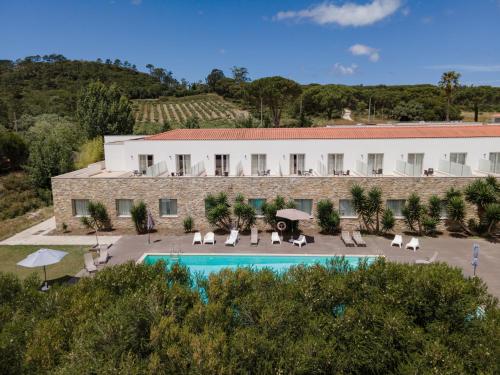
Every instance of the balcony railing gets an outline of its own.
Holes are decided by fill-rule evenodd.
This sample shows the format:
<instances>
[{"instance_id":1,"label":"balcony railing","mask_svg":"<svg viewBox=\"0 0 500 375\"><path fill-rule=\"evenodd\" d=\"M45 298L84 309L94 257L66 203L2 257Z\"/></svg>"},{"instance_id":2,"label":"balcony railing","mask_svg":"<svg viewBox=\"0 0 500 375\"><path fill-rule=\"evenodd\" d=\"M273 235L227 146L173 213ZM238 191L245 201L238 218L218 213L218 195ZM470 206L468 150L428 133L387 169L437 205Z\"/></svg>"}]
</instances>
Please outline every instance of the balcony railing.
<instances>
[{"instance_id":1,"label":"balcony railing","mask_svg":"<svg viewBox=\"0 0 500 375\"><path fill-rule=\"evenodd\" d=\"M422 175L422 172L421 167L419 167L414 164L409 163L402 160L396 160L396 171L401 174L408 176L413 176L417 177Z\"/></svg>"},{"instance_id":2,"label":"balcony railing","mask_svg":"<svg viewBox=\"0 0 500 375\"><path fill-rule=\"evenodd\" d=\"M487 159L480 159L479 162L479 171L485 173L489 173L500 174L500 164L497 163L496 165L489 160Z\"/></svg>"},{"instance_id":3,"label":"balcony railing","mask_svg":"<svg viewBox=\"0 0 500 375\"><path fill-rule=\"evenodd\" d=\"M465 177L469 177L472 176L472 172L471 167L465 164L461 164L442 159L440 160L439 161L439 171L442 172L455 176Z\"/></svg>"},{"instance_id":4,"label":"balcony railing","mask_svg":"<svg viewBox=\"0 0 500 375\"><path fill-rule=\"evenodd\" d=\"M159 176L165 173L168 173L168 170L166 161L161 161L151 166L146 169L145 175L149 177L154 177Z\"/></svg>"},{"instance_id":5,"label":"balcony railing","mask_svg":"<svg viewBox=\"0 0 500 375\"><path fill-rule=\"evenodd\" d=\"M244 174L243 165L241 161L237 163L236 168L236 176L243 176Z\"/></svg>"},{"instance_id":6,"label":"balcony railing","mask_svg":"<svg viewBox=\"0 0 500 375\"><path fill-rule=\"evenodd\" d=\"M320 176L326 176L328 175L328 171L326 166L320 161L318 161L317 166L317 174Z\"/></svg>"},{"instance_id":7,"label":"balcony railing","mask_svg":"<svg viewBox=\"0 0 500 375\"><path fill-rule=\"evenodd\" d=\"M191 174L194 176L200 176L206 174L205 166L203 161L201 161L192 166L191 170Z\"/></svg>"},{"instance_id":8,"label":"balcony railing","mask_svg":"<svg viewBox=\"0 0 500 375\"><path fill-rule=\"evenodd\" d=\"M357 160L356 163L356 172L361 175L363 176L367 176L368 174L368 167L366 163L360 160Z\"/></svg>"}]
</instances>

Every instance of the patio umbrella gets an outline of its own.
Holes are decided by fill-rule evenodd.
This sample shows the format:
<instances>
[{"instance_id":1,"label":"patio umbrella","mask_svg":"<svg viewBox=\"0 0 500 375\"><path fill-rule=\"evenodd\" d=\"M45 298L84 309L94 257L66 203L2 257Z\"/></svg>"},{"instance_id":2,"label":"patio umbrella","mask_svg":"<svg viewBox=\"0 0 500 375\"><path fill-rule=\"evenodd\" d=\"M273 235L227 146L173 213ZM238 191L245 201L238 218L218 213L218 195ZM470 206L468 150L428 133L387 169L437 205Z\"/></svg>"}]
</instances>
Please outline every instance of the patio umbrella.
<instances>
[{"instance_id":1,"label":"patio umbrella","mask_svg":"<svg viewBox=\"0 0 500 375\"><path fill-rule=\"evenodd\" d=\"M48 290L46 272L46 266L57 263L65 256L68 254L67 252L42 248L35 252L29 255L24 259L17 263L17 265L29 268L43 267L44 271L44 285L43 290Z\"/></svg>"},{"instance_id":2,"label":"patio umbrella","mask_svg":"<svg viewBox=\"0 0 500 375\"><path fill-rule=\"evenodd\" d=\"M309 220L311 219L310 215L305 212L295 209L281 209L283 210L278 210L276 214L277 217L287 219L291 221ZM292 228L292 239L293 237L293 226Z\"/></svg>"},{"instance_id":3,"label":"patio umbrella","mask_svg":"<svg viewBox=\"0 0 500 375\"><path fill-rule=\"evenodd\" d=\"M155 223L151 212L148 208L147 213L147 221L148 239L148 245L150 242L150 231L154 229Z\"/></svg>"}]
</instances>

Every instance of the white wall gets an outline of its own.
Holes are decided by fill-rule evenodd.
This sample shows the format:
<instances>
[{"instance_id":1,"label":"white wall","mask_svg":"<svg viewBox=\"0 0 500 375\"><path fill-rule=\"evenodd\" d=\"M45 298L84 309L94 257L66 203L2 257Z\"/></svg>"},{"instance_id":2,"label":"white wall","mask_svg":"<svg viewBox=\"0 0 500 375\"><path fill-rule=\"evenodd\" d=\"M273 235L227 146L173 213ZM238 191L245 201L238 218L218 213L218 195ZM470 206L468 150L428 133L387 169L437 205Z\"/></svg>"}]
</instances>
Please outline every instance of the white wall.
<instances>
[{"instance_id":1,"label":"white wall","mask_svg":"<svg viewBox=\"0 0 500 375\"><path fill-rule=\"evenodd\" d=\"M106 169L111 170L138 170L138 154L153 154L155 163L166 160L169 172L176 171L175 154L190 154L192 166L203 160L208 175L214 175L215 154L230 154L230 174L235 175L237 165L241 160L244 170L244 175L251 175L251 154L267 154L267 169L271 170L271 175L279 175L280 164L284 175L289 175L289 154L294 153L305 153L305 168L317 170L318 160L327 166L328 153L344 153L344 169L355 170L357 160L367 161L367 153L384 153L384 174L392 174L396 167L396 159L407 161L407 153L424 153L423 169L433 168L437 171L439 159L448 159L450 152L467 152L467 164L474 170L478 169L479 158L488 158L490 152L500 152L500 138L436 138L428 139L374 139L306 140L200 141L191 141L131 140L105 146Z\"/></svg>"}]
</instances>

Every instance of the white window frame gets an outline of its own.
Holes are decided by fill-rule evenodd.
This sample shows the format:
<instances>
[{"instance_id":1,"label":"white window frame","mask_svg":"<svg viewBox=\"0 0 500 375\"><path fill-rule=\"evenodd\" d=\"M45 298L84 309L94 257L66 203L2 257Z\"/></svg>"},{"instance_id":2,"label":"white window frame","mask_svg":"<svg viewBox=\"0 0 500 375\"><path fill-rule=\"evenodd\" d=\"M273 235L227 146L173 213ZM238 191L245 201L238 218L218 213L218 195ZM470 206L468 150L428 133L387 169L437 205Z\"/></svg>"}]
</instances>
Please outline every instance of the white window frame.
<instances>
[{"instance_id":1,"label":"white window frame","mask_svg":"<svg viewBox=\"0 0 500 375\"><path fill-rule=\"evenodd\" d=\"M214 159L214 174L217 175L217 169L218 171L217 162L217 157L220 156L221 164L221 174L218 175L220 176L224 176L226 172L227 173L229 177L230 171L230 154L215 154Z\"/></svg>"},{"instance_id":2,"label":"white window frame","mask_svg":"<svg viewBox=\"0 0 500 375\"><path fill-rule=\"evenodd\" d=\"M257 212L258 208L253 204L255 201L262 201L262 203L263 205L266 201L266 199L264 198L251 198L249 199L248 200L248 204L253 207L256 212L256 217L263 217L264 215L264 213L263 212L259 213ZM262 211L262 204L261 206L259 209Z\"/></svg>"},{"instance_id":3,"label":"white window frame","mask_svg":"<svg viewBox=\"0 0 500 375\"><path fill-rule=\"evenodd\" d=\"M349 219L354 219L358 218L358 215L357 215L353 205L352 203L352 199L346 199L348 198L344 199L339 199L339 214L340 218ZM350 202L350 204L352 208L352 215L343 214L342 211L342 202Z\"/></svg>"},{"instance_id":4,"label":"white window frame","mask_svg":"<svg viewBox=\"0 0 500 375\"><path fill-rule=\"evenodd\" d=\"M377 171L380 169L384 170L384 154L382 153L370 153L368 154L367 155L367 174L369 175L373 175L373 171ZM371 168L370 165L370 159L373 159L373 162Z\"/></svg>"},{"instance_id":5,"label":"white window frame","mask_svg":"<svg viewBox=\"0 0 500 375\"><path fill-rule=\"evenodd\" d=\"M290 166L290 175L298 175L298 172L304 172L306 167L305 168L306 162L305 164L306 155L302 153L294 153L289 155Z\"/></svg>"},{"instance_id":6,"label":"white window frame","mask_svg":"<svg viewBox=\"0 0 500 375\"><path fill-rule=\"evenodd\" d=\"M490 167L490 171L491 173L500 174L500 152L490 152L489 155Z\"/></svg>"},{"instance_id":7,"label":"white window frame","mask_svg":"<svg viewBox=\"0 0 500 375\"><path fill-rule=\"evenodd\" d=\"M177 154L176 157L176 172L178 173L182 172L183 175L191 175L191 154Z\"/></svg>"},{"instance_id":8,"label":"white window frame","mask_svg":"<svg viewBox=\"0 0 500 375\"><path fill-rule=\"evenodd\" d=\"M338 172L343 171L344 163L344 154L342 153L329 153L327 157L327 167L328 175L334 175L334 171Z\"/></svg>"},{"instance_id":9,"label":"white window frame","mask_svg":"<svg viewBox=\"0 0 500 375\"><path fill-rule=\"evenodd\" d=\"M423 171L424 153L408 153L407 156L407 162L408 164L413 166L412 176L417 176L422 175ZM420 158L422 160L417 160ZM420 162L419 164L416 162Z\"/></svg>"},{"instance_id":10,"label":"white window frame","mask_svg":"<svg viewBox=\"0 0 500 375\"><path fill-rule=\"evenodd\" d=\"M406 199L387 199L386 202L386 209L390 209L392 211L395 218L400 219L404 218L402 212L406 202ZM390 207L389 206L389 202L401 202L401 206L400 213L394 212L394 210Z\"/></svg>"},{"instance_id":11,"label":"white window frame","mask_svg":"<svg viewBox=\"0 0 500 375\"><path fill-rule=\"evenodd\" d=\"M131 203L130 208L132 208L134 203L133 199L129 199L121 198L122 199L117 199L115 200L116 212L116 216L119 217L131 217L131 214L129 210L129 214L120 214L120 203L123 201L127 201Z\"/></svg>"},{"instance_id":12,"label":"white window frame","mask_svg":"<svg viewBox=\"0 0 500 375\"><path fill-rule=\"evenodd\" d=\"M267 168L267 154L251 154L251 175L255 176L260 174L258 173L262 172L266 172ZM257 165L254 164L257 163Z\"/></svg>"},{"instance_id":13,"label":"white window frame","mask_svg":"<svg viewBox=\"0 0 500 375\"><path fill-rule=\"evenodd\" d=\"M297 209L310 215L311 218L313 215L313 207L314 203L313 199L307 198L297 198L299 199L294 199L294 202L297 208ZM302 206L300 205L299 204L299 200L300 202L305 201L310 201L310 208L311 208L310 212L306 211L304 211L298 206Z\"/></svg>"},{"instance_id":14,"label":"white window frame","mask_svg":"<svg viewBox=\"0 0 500 375\"><path fill-rule=\"evenodd\" d=\"M148 167L154 165L154 155L152 154L139 154L138 157L139 167L139 171L141 174L145 174ZM145 168L142 167L146 166L145 167Z\"/></svg>"},{"instance_id":15,"label":"white window frame","mask_svg":"<svg viewBox=\"0 0 500 375\"><path fill-rule=\"evenodd\" d=\"M86 201L87 205L87 212L88 210L88 205L90 202L90 200L88 199L72 199L72 212L74 217L85 217L89 216L88 214L86 215L77 214L76 209L76 202L78 201L82 201L80 202Z\"/></svg>"},{"instance_id":16,"label":"white window frame","mask_svg":"<svg viewBox=\"0 0 500 375\"><path fill-rule=\"evenodd\" d=\"M159 201L159 213L160 217L178 217L178 206L177 199L175 198L160 198ZM176 210L175 214L166 214L162 213L162 201L168 201L169 205L171 201L175 201L175 206Z\"/></svg>"},{"instance_id":17,"label":"white window frame","mask_svg":"<svg viewBox=\"0 0 500 375\"><path fill-rule=\"evenodd\" d=\"M453 163L464 165L466 165L467 161L467 153L465 152L451 152L449 156L450 156L450 162ZM462 156L463 158L463 163L459 160ZM453 160L454 159L456 160Z\"/></svg>"}]
</instances>

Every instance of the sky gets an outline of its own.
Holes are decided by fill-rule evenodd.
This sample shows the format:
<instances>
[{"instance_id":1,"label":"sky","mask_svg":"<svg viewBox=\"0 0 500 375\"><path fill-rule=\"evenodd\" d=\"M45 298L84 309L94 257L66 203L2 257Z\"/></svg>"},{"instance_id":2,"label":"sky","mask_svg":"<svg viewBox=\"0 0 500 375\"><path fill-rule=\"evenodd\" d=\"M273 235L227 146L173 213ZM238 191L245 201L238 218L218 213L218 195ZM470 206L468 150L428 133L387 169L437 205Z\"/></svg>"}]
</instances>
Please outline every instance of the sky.
<instances>
[{"instance_id":1,"label":"sky","mask_svg":"<svg viewBox=\"0 0 500 375\"><path fill-rule=\"evenodd\" d=\"M65 0L0 0L0 59L15 59L38 54L60 53L69 58L91 60L108 58L126 60L145 71L148 63L172 71L176 78L192 81L203 80L212 68L220 68L229 76L233 65L247 67L251 79L274 75L284 76L302 83L393 84L437 83L443 70L456 70L462 74L461 82L465 84L500 86L500 0L356 0L316 1L306 0L288 1L256 0Z\"/></svg>"}]
</instances>

